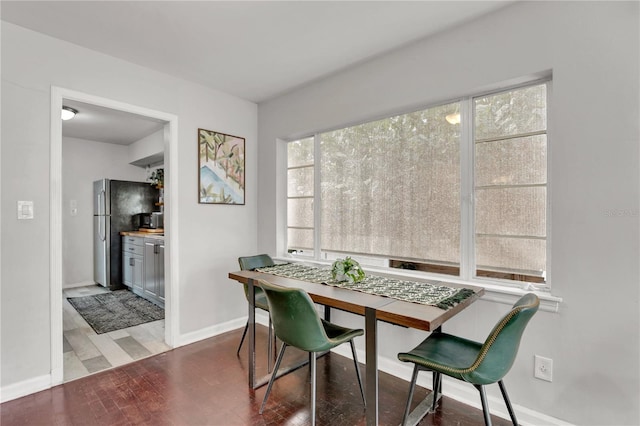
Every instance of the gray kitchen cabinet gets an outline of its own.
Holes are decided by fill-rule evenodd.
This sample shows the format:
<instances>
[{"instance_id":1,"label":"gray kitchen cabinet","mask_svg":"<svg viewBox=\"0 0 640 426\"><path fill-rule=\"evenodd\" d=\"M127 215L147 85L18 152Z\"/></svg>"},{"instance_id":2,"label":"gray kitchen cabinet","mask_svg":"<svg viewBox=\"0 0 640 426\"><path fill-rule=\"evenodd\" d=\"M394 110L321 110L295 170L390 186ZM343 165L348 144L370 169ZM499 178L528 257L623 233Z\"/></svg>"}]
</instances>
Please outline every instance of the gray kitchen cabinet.
<instances>
[{"instance_id":1,"label":"gray kitchen cabinet","mask_svg":"<svg viewBox=\"0 0 640 426\"><path fill-rule=\"evenodd\" d=\"M144 278L143 283L144 293L144 297L160 306L164 306L164 240L156 238L146 238L144 241Z\"/></svg>"},{"instance_id":2,"label":"gray kitchen cabinet","mask_svg":"<svg viewBox=\"0 0 640 426\"><path fill-rule=\"evenodd\" d=\"M123 255L122 259L123 281L124 284L137 294L141 294L143 291L144 273L144 238L129 236L123 236L122 239Z\"/></svg>"}]
</instances>

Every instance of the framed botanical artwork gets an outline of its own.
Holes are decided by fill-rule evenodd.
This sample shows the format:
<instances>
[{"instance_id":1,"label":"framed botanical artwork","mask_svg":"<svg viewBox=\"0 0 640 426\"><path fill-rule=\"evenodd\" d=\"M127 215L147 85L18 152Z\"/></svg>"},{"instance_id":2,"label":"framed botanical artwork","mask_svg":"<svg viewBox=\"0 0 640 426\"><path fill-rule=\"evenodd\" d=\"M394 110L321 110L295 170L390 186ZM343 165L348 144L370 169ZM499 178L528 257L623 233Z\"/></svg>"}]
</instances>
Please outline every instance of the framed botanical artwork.
<instances>
[{"instance_id":1,"label":"framed botanical artwork","mask_svg":"<svg viewBox=\"0 0 640 426\"><path fill-rule=\"evenodd\" d=\"M203 129L198 129L199 169L199 203L206 204L228 204L245 205L245 138Z\"/></svg>"}]
</instances>

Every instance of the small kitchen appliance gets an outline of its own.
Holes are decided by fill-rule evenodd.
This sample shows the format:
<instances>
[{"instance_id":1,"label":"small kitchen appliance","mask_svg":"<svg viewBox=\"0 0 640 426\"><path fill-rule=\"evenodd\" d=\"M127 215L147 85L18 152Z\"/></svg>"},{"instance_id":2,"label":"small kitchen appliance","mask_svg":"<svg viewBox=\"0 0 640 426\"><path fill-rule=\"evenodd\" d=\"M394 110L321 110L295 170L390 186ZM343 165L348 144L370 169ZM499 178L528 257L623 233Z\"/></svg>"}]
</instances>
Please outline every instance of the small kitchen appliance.
<instances>
[{"instance_id":1,"label":"small kitchen appliance","mask_svg":"<svg viewBox=\"0 0 640 426\"><path fill-rule=\"evenodd\" d=\"M163 212L152 212L150 213L142 213L134 215L134 222L138 228L147 229L163 229Z\"/></svg>"}]
</instances>

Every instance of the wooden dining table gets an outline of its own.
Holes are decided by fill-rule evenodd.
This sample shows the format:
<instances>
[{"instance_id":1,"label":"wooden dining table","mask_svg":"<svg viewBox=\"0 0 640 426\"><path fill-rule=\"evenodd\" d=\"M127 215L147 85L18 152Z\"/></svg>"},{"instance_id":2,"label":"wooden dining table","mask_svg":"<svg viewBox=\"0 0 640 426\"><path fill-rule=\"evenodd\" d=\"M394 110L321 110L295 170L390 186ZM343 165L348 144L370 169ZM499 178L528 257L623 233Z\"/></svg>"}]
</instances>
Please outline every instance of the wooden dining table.
<instances>
[{"instance_id":1,"label":"wooden dining table","mask_svg":"<svg viewBox=\"0 0 640 426\"><path fill-rule=\"evenodd\" d=\"M332 308L364 316L365 322L365 348L366 356L365 373L366 425L378 425L378 361L377 357L378 339L377 326L379 320L392 324L431 332L440 328L444 322L461 312L484 294L484 288L450 283L442 284L451 287L462 287L473 290L473 294L464 300L447 309L442 309L434 306L409 302L320 283L316 283L255 271L244 270L229 273L229 279L248 285L249 305L249 336L248 340L249 362L248 374L250 386L254 389L268 383L269 375L258 379L255 372L255 288L258 279L262 279L274 284L286 287L303 289L308 293L313 301L325 307L325 319L329 321ZM433 393L429 393L426 397L411 414L410 419L417 419L416 422L426 414L431 406ZM299 367L300 365L282 369L278 376L283 375Z\"/></svg>"}]
</instances>

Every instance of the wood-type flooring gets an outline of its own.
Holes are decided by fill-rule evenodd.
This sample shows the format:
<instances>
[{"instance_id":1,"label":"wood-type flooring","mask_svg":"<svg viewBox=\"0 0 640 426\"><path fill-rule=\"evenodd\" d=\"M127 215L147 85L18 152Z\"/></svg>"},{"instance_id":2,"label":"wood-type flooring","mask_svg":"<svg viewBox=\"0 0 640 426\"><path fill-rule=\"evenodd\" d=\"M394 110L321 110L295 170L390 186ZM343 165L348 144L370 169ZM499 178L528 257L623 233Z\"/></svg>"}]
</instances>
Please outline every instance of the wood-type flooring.
<instances>
[{"instance_id":1,"label":"wood-type flooring","mask_svg":"<svg viewBox=\"0 0 640 426\"><path fill-rule=\"evenodd\" d=\"M309 368L305 367L279 379L275 383L263 415L258 414L266 386L253 391L248 388L246 345L238 358L236 351L242 330L237 330L125 365L72 381L56 387L0 404L0 425L5 426L36 425L224 425L309 425ZM318 359L317 425L365 425L365 413L352 360L332 353ZM385 373L379 373L379 424L384 425L398 425L402 419L409 383ZM482 412L444 396L437 410L422 420L421 425L455 425L478 426L484 424ZM257 367L266 373L266 327L257 326ZM284 361L303 358L305 354L289 348ZM414 405L430 391L417 387L414 398ZM495 426L511 425L510 421L492 416ZM360 369L364 377L364 365Z\"/></svg>"}]
</instances>

